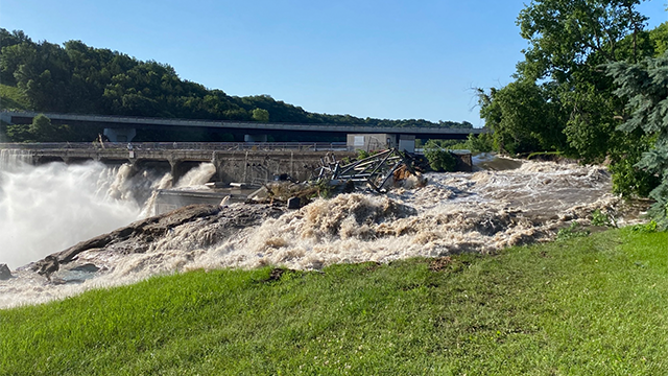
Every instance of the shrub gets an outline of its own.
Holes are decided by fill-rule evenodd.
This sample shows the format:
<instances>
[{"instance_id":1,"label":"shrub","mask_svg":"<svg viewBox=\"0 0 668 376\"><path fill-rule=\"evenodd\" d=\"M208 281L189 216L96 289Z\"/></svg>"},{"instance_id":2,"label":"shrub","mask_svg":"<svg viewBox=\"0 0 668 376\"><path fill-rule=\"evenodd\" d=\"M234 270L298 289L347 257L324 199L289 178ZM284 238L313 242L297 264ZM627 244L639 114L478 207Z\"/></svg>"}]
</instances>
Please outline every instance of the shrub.
<instances>
[{"instance_id":1,"label":"shrub","mask_svg":"<svg viewBox=\"0 0 668 376\"><path fill-rule=\"evenodd\" d=\"M429 140L425 146L424 152L425 156L429 162L431 169L438 172L443 171L450 172L455 171L456 163L456 158L449 151L442 148L435 142L433 140Z\"/></svg>"}]
</instances>

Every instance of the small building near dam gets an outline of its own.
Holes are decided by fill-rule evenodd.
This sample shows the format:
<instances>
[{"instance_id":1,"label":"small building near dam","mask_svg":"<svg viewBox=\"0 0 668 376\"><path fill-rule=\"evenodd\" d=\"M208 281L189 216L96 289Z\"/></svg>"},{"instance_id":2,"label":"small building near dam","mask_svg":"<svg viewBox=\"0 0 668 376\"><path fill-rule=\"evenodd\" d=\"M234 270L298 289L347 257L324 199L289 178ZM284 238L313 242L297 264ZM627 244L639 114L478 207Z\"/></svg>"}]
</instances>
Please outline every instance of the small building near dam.
<instances>
[{"instance_id":1,"label":"small building near dam","mask_svg":"<svg viewBox=\"0 0 668 376\"><path fill-rule=\"evenodd\" d=\"M382 133L378 133L376 134L347 134L347 148L352 151L363 150L367 152L392 148L411 153L415 153L415 135L401 135Z\"/></svg>"}]
</instances>

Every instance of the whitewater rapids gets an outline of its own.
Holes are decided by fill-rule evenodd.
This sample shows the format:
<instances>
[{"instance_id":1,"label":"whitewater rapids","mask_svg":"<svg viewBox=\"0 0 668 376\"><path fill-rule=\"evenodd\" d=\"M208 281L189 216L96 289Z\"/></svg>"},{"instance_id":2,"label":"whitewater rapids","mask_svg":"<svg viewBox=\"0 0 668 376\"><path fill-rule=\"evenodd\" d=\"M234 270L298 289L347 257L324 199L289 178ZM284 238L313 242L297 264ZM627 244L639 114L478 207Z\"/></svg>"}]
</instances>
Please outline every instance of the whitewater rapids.
<instances>
[{"instance_id":1,"label":"whitewater rapids","mask_svg":"<svg viewBox=\"0 0 668 376\"><path fill-rule=\"evenodd\" d=\"M89 249L77 255L77 262L93 264L99 269L94 274L80 276L75 283L52 284L26 267L13 271L15 278L0 282L0 308L39 303L74 295L86 290L133 283L152 276L199 269L234 268L253 268L269 265L308 270L321 268L336 263L353 263L371 261L383 263L416 256L435 257L462 252L488 253L513 245L552 240L558 229L573 221L588 224L593 210L599 210L615 218L620 225L635 220L637 213L630 215L621 199L611 194L611 179L607 171L599 166L515 161L519 168L502 171L480 171L473 173L427 174L428 184L422 188L392 190L388 195L343 194L327 200L319 199L297 211L282 210L262 217L263 210L276 210L239 204L211 209L212 215L177 224L145 245L141 252L114 252L113 247ZM243 216L250 218L245 226L234 226ZM63 267L54 277L68 278ZM124 249L132 248L131 240L125 240Z\"/></svg>"}]
</instances>

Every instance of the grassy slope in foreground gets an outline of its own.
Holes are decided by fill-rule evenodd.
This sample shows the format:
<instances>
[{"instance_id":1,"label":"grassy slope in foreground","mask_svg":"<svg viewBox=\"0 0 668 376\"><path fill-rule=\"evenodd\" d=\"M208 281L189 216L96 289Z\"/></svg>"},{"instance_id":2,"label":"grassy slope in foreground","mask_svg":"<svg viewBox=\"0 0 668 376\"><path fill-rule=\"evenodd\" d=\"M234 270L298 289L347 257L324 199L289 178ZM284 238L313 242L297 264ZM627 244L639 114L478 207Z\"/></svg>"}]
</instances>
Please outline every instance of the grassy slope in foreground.
<instances>
[{"instance_id":1,"label":"grassy slope in foreground","mask_svg":"<svg viewBox=\"0 0 668 376\"><path fill-rule=\"evenodd\" d=\"M328 267L322 272L285 272L279 280L269 280L270 270L195 272L156 278L135 285L91 292L52 304L0 311L0 373L4 375L48 374L52 375L229 374L267 375L272 374L535 374L668 375L668 233L639 233L625 229L549 244L509 249L495 256L460 255L437 272L430 270L430 260L414 259L380 266L371 263Z\"/></svg>"}]
</instances>

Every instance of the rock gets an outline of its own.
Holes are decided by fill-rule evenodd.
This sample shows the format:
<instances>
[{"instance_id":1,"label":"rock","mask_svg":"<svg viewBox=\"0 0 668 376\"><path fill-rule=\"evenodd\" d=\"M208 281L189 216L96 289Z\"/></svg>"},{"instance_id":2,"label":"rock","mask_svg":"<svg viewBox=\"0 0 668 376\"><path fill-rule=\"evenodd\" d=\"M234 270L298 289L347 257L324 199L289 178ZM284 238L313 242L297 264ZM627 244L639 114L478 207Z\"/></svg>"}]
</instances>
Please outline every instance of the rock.
<instances>
[{"instance_id":1,"label":"rock","mask_svg":"<svg viewBox=\"0 0 668 376\"><path fill-rule=\"evenodd\" d=\"M7 280L13 277L10 270L6 264L0 264L0 280Z\"/></svg>"},{"instance_id":2,"label":"rock","mask_svg":"<svg viewBox=\"0 0 668 376\"><path fill-rule=\"evenodd\" d=\"M39 265L38 274L45 276L47 280L51 281L51 275L59 270L59 262L58 258L52 255L48 255Z\"/></svg>"},{"instance_id":3,"label":"rock","mask_svg":"<svg viewBox=\"0 0 668 376\"><path fill-rule=\"evenodd\" d=\"M83 252L109 252L122 255L144 253L148 250L153 242L172 235L179 227L192 225L195 221L199 229L206 229L206 235L196 239L198 247L205 247L229 237L250 226L259 225L268 218L276 218L285 213L285 207L277 208L270 205L255 205L234 204L223 207L215 205L191 205L167 213L137 221L127 226L79 243L61 252L54 254L62 266L72 263L87 267L92 272L94 265L87 266L77 261L78 256ZM35 263L34 271L40 270L47 261L46 259Z\"/></svg>"},{"instance_id":4,"label":"rock","mask_svg":"<svg viewBox=\"0 0 668 376\"><path fill-rule=\"evenodd\" d=\"M287 200L287 208L290 209L299 209L300 207L300 198L298 197L293 197Z\"/></svg>"}]
</instances>

